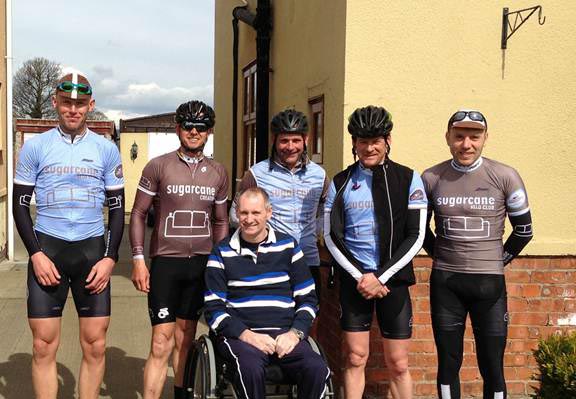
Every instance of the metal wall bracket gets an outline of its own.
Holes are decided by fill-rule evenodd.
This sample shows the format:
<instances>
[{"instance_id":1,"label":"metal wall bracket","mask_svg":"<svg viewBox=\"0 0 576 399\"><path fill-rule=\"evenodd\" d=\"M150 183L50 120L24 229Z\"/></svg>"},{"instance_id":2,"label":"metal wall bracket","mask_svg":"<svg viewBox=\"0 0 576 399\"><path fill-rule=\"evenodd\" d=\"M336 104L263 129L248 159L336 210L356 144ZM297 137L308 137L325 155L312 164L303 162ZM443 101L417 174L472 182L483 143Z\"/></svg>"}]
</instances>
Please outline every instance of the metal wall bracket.
<instances>
[{"instance_id":1,"label":"metal wall bracket","mask_svg":"<svg viewBox=\"0 0 576 399\"><path fill-rule=\"evenodd\" d=\"M538 5L533 7L511 12L510 13L508 8L503 8L502 27L501 49L506 49L508 40L520 27L527 20L538 10L538 23L543 26L546 18L542 16L542 6ZM513 25L512 23L511 25L509 16L515 16ZM509 29L510 33L508 34Z\"/></svg>"}]
</instances>

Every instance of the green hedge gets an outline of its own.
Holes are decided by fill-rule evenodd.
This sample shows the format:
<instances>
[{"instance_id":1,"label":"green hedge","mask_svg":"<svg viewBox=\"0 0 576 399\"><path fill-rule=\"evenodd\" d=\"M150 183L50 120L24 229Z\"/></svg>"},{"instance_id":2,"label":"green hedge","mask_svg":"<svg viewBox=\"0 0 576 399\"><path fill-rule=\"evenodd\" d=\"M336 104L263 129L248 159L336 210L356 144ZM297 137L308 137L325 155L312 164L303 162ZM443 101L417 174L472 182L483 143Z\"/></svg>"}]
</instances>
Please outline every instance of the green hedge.
<instances>
[{"instance_id":1,"label":"green hedge","mask_svg":"<svg viewBox=\"0 0 576 399\"><path fill-rule=\"evenodd\" d=\"M540 382L540 386L534 397L538 399L561 399L576 398L576 331L571 333L559 335L552 335L547 338L540 341L538 348L534 353L539 368L540 374L538 378Z\"/></svg>"}]
</instances>

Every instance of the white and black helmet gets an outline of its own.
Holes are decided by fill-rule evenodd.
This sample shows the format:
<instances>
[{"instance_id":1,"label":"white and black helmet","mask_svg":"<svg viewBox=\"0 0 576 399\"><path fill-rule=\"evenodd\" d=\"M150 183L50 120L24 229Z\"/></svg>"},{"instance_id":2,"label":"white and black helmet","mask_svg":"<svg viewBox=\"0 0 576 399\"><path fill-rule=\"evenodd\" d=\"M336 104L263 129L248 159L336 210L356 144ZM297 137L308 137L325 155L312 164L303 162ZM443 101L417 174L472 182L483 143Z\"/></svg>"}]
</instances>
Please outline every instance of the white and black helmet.
<instances>
[{"instance_id":1,"label":"white and black helmet","mask_svg":"<svg viewBox=\"0 0 576 399\"><path fill-rule=\"evenodd\" d=\"M203 102L199 101L190 101L180 105L176 111L175 122L178 124L185 122L203 123L207 128L212 128L215 124L215 114L212 108Z\"/></svg>"}]
</instances>

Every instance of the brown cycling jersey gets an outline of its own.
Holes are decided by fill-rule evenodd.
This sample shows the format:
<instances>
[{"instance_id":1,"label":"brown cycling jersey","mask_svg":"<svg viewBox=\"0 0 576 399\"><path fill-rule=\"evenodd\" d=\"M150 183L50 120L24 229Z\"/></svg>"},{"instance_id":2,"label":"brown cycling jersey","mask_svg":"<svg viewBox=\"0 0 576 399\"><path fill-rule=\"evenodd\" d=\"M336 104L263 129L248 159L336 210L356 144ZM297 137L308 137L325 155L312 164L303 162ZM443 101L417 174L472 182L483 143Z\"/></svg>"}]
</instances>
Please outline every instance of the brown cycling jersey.
<instances>
[{"instance_id":1,"label":"brown cycling jersey","mask_svg":"<svg viewBox=\"0 0 576 399\"><path fill-rule=\"evenodd\" d=\"M428 169L423 173L422 177L429 201L429 210L434 212L435 231L436 237L434 248L434 256L433 267L447 271L465 273L503 274L503 247L502 238L504 233L505 219L507 213L511 216L520 215L529 211L528 199L522 179L514 169L501 163L485 158L481 158L470 168L462 168L450 160L443 162Z\"/></svg>"},{"instance_id":2,"label":"brown cycling jersey","mask_svg":"<svg viewBox=\"0 0 576 399\"><path fill-rule=\"evenodd\" d=\"M188 158L178 151L174 151L153 159L145 166L139 183L130 221L130 238L133 256L138 257L143 256L144 246L145 218L149 207L153 204L155 212L155 223L150 242L150 256L187 257L210 253L213 245L223 239L228 233L227 204L228 178L224 165L205 157L199 160Z\"/></svg>"}]
</instances>

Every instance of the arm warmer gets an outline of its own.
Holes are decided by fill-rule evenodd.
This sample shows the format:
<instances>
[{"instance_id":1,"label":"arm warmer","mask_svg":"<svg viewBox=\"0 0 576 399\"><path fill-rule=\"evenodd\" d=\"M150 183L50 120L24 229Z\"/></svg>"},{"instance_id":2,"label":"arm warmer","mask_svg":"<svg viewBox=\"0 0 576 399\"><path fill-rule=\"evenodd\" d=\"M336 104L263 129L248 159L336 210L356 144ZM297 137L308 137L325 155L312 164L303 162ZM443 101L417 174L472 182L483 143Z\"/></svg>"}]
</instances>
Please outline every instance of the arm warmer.
<instances>
[{"instance_id":1,"label":"arm warmer","mask_svg":"<svg viewBox=\"0 0 576 399\"><path fill-rule=\"evenodd\" d=\"M517 256L533 237L531 215L530 211L528 211L522 215L512 216L509 215L509 219L511 223L513 230L504 245L503 261L505 266L509 263Z\"/></svg>"},{"instance_id":2,"label":"arm warmer","mask_svg":"<svg viewBox=\"0 0 576 399\"><path fill-rule=\"evenodd\" d=\"M108 234L106 240L106 249L103 257L108 257L112 259L116 262L118 261L118 253L123 234L124 224L124 211L125 205L124 192L124 188L114 190L106 190L106 202L108 206Z\"/></svg>"},{"instance_id":3,"label":"arm warmer","mask_svg":"<svg viewBox=\"0 0 576 399\"><path fill-rule=\"evenodd\" d=\"M130 221L129 235L132 251L132 255L134 259L144 259L145 224L146 216L153 202L154 197L138 189L135 198L131 214Z\"/></svg>"},{"instance_id":4,"label":"arm warmer","mask_svg":"<svg viewBox=\"0 0 576 399\"><path fill-rule=\"evenodd\" d=\"M30 256L42 250L41 248L34 231L32 219L30 215L30 204L35 186L31 186L18 184L13 184L13 207L12 211L17 230Z\"/></svg>"},{"instance_id":5,"label":"arm warmer","mask_svg":"<svg viewBox=\"0 0 576 399\"><path fill-rule=\"evenodd\" d=\"M426 209L409 209L406 221L406 237L393 254L391 259L375 274L382 284L386 284L389 279L397 272L409 263L417 254L421 248L424 240L426 224Z\"/></svg>"}]
</instances>

